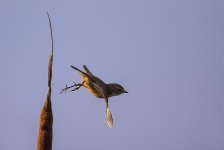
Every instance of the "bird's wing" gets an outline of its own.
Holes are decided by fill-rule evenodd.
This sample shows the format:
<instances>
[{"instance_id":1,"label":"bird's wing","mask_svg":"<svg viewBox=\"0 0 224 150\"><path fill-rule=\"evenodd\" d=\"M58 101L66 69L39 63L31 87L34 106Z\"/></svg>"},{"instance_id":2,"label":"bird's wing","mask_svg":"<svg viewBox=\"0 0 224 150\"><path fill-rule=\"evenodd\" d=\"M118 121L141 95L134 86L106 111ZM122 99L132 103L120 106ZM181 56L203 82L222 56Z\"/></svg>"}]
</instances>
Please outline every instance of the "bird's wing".
<instances>
[{"instance_id":1,"label":"bird's wing","mask_svg":"<svg viewBox=\"0 0 224 150\"><path fill-rule=\"evenodd\" d=\"M105 84L104 82L92 74L88 73L89 72L84 72L79 69L78 68L71 65L71 69L72 67L73 69L78 71L80 73L86 76L92 80L96 81L94 80L97 80L94 78L97 78L98 81L99 79L99 81L104 83Z\"/></svg>"},{"instance_id":2,"label":"bird's wing","mask_svg":"<svg viewBox=\"0 0 224 150\"><path fill-rule=\"evenodd\" d=\"M79 69L78 68L71 65L71 69L72 67L75 71L76 70L81 73L85 75L88 74L84 72Z\"/></svg>"},{"instance_id":3,"label":"bird's wing","mask_svg":"<svg viewBox=\"0 0 224 150\"><path fill-rule=\"evenodd\" d=\"M108 126L111 128L113 127L113 118L111 112L109 108L108 98L108 94L107 87L104 86L106 85L103 81L92 74L88 68L84 65L83 66L83 67L86 72L84 72L77 68L71 65L72 68L78 71L89 78L92 82L92 84L94 87L103 97L105 99L106 105L105 115ZM103 85L104 87L102 87Z\"/></svg>"},{"instance_id":4,"label":"bird's wing","mask_svg":"<svg viewBox=\"0 0 224 150\"><path fill-rule=\"evenodd\" d=\"M85 76L86 76L92 80L96 80L93 78L98 78L94 76L94 75L87 72L84 72L76 67L75 67L71 65L71 69L72 67L75 71L76 70L81 74ZM99 79L101 83L102 81L103 83L103 81Z\"/></svg>"},{"instance_id":5,"label":"bird's wing","mask_svg":"<svg viewBox=\"0 0 224 150\"><path fill-rule=\"evenodd\" d=\"M92 74L90 70L88 69L86 65L83 65L84 70L88 73L91 74Z\"/></svg>"}]
</instances>

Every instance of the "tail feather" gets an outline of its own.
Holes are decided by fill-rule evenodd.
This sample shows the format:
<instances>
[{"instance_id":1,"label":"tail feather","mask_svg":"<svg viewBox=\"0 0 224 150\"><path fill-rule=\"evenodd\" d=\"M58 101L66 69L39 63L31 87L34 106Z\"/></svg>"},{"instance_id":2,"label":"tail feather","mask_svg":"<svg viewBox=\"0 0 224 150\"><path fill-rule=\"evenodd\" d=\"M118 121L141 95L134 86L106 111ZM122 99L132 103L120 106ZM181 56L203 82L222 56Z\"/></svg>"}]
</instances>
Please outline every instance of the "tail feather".
<instances>
[{"instance_id":1,"label":"tail feather","mask_svg":"<svg viewBox=\"0 0 224 150\"><path fill-rule=\"evenodd\" d=\"M113 118L108 105L106 107L105 115L108 126L111 128L113 127Z\"/></svg>"}]
</instances>

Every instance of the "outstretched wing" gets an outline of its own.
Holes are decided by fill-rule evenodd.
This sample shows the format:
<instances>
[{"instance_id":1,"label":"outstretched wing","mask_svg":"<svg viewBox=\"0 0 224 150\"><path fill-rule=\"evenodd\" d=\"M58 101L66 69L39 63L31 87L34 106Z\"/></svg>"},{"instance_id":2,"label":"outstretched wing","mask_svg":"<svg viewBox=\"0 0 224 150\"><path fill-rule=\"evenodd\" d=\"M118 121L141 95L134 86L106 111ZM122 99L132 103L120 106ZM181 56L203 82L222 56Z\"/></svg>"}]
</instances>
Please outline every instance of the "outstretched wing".
<instances>
[{"instance_id":1,"label":"outstretched wing","mask_svg":"<svg viewBox=\"0 0 224 150\"><path fill-rule=\"evenodd\" d=\"M92 74L90 70L88 69L86 65L83 65L84 70L88 73L91 74Z\"/></svg>"}]
</instances>

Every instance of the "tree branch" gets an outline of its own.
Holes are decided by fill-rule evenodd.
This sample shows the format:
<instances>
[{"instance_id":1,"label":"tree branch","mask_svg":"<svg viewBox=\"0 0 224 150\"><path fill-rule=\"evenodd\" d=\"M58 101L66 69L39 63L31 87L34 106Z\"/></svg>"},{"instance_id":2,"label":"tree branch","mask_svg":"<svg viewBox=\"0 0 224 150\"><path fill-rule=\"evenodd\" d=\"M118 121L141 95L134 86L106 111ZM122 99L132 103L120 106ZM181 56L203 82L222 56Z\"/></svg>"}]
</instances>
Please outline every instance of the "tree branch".
<instances>
[{"instance_id":1,"label":"tree branch","mask_svg":"<svg viewBox=\"0 0 224 150\"><path fill-rule=\"evenodd\" d=\"M73 83L75 84L71 86L67 86L67 85L66 83L66 87L62 89L62 90L59 95L64 92L65 93L66 93L68 89L75 87L75 88L70 91L76 91L77 90L82 86L84 86L84 82L86 81L81 82L83 83L77 83L79 84Z\"/></svg>"}]
</instances>

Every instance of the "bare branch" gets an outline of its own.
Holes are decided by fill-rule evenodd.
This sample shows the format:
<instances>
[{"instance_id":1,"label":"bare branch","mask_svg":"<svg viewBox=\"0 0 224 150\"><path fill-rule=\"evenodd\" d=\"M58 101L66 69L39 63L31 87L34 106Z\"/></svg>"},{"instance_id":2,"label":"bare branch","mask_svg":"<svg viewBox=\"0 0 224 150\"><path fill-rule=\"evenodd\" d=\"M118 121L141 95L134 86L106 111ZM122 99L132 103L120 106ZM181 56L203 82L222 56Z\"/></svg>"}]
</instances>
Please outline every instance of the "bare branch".
<instances>
[{"instance_id":1,"label":"bare branch","mask_svg":"<svg viewBox=\"0 0 224 150\"><path fill-rule=\"evenodd\" d=\"M84 86L84 82L86 81L81 82L83 83L77 83L79 84L73 83L75 84L71 86L67 86L67 83L65 87L66 88L63 88L59 95L64 92L65 93L66 93L68 89L75 87L75 88L70 91L76 91L77 90L82 86Z\"/></svg>"}]
</instances>

